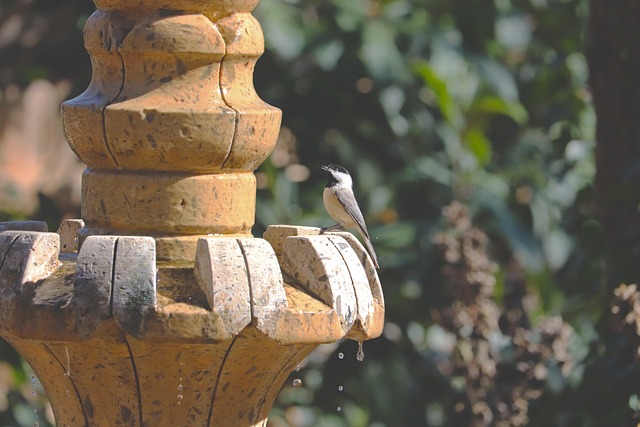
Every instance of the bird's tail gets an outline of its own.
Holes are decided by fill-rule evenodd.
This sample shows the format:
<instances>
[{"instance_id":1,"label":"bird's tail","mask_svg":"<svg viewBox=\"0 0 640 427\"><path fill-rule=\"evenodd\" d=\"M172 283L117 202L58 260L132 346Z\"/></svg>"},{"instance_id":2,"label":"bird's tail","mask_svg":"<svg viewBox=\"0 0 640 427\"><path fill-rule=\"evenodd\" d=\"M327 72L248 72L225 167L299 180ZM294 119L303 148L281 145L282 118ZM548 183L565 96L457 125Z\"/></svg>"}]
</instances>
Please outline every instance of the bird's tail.
<instances>
[{"instance_id":1,"label":"bird's tail","mask_svg":"<svg viewBox=\"0 0 640 427\"><path fill-rule=\"evenodd\" d=\"M379 265L378 262L377 257L372 244L368 235L367 235L361 240L363 240L368 253L376 269L379 269Z\"/></svg>"}]
</instances>

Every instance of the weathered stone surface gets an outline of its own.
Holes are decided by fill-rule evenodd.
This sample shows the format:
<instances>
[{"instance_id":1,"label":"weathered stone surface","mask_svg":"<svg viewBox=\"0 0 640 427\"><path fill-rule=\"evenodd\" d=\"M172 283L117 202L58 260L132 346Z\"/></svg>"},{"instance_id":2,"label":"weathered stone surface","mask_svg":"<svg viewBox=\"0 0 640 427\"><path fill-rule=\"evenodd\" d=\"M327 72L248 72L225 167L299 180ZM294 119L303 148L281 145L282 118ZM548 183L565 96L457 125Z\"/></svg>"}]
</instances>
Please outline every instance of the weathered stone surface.
<instances>
[{"instance_id":1,"label":"weathered stone surface","mask_svg":"<svg viewBox=\"0 0 640 427\"><path fill-rule=\"evenodd\" d=\"M58 228L57 232L60 237L60 252L65 253L76 253L78 250L78 232L84 225L84 221L80 219L64 219Z\"/></svg>"},{"instance_id":2,"label":"weathered stone surface","mask_svg":"<svg viewBox=\"0 0 640 427\"><path fill-rule=\"evenodd\" d=\"M231 147L224 164L224 168L254 170L265 160L272 151L277 141L281 119L281 111L269 105L260 99L253 86L253 73L256 61L264 52L264 42L260 25L250 13L238 13L225 17L216 23L225 43L226 53L221 63L220 78L221 91L225 102L235 112L235 127Z\"/></svg>"},{"instance_id":3,"label":"weathered stone surface","mask_svg":"<svg viewBox=\"0 0 640 427\"><path fill-rule=\"evenodd\" d=\"M48 233L17 231L6 231L0 234L0 289L12 289L12 292L20 292L19 287L26 285L32 285L39 280L46 278L56 270L61 264L58 260L59 252L59 236L55 233ZM5 295L3 290L1 295Z\"/></svg>"},{"instance_id":4,"label":"weathered stone surface","mask_svg":"<svg viewBox=\"0 0 640 427\"><path fill-rule=\"evenodd\" d=\"M105 427L114 426L130 426L143 425L138 389L137 370L126 339L112 333L81 342L65 343L51 342L47 343L47 348L64 368L64 372L71 382L72 388L61 397L62 402L76 400L81 406L88 423L82 425ZM64 384L64 373L58 378Z\"/></svg>"},{"instance_id":5,"label":"weathered stone surface","mask_svg":"<svg viewBox=\"0 0 640 427\"><path fill-rule=\"evenodd\" d=\"M111 301L117 236L90 236L84 242L77 258L77 272L75 277L74 296L70 306L75 320L75 330L79 337L87 338L92 335L98 326L111 318Z\"/></svg>"},{"instance_id":6,"label":"weathered stone surface","mask_svg":"<svg viewBox=\"0 0 640 427\"><path fill-rule=\"evenodd\" d=\"M321 229L316 227L285 225L270 225L264 233L263 238L268 241L273 248L279 262L282 263L282 258L283 248L286 238L294 236L311 236L320 234Z\"/></svg>"},{"instance_id":7,"label":"weathered stone surface","mask_svg":"<svg viewBox=\"0 0 640 427\"><path fill-rule=\"evenodd\" d=\"M236 239L230 238L211 238L199 240L194 270L196 279L203 290L213 313L217 314L225 325L230 338L236 335L251 322L251 296L245 259L241 248Z\"/></svg>"},{"instance_id":8,"label":"weathered stone surface","mask_svg":"<svg viewBox=\"0 0 640 427\"><path fill-rule=\"evenodd\" d=\"M114 319L118 325L131 335L136 336L142 335L144 318L156 308L156 272L155 243L152 237L134 237L124 236L117 239L113 274L112 309Z\"/></svg>"},{"instance_id":9,"label":"weathered stone surface","mask_svg":"<svg viewBox=\"0 0 640 427\"><path fill-rule=\"evenodd\" d=\"M242 12L251 12L258 5L259 0L222 0L213 2L200 0L96 0L94 2L98 8L113 9L129 13L146 13L157 10L178 10L184 13L203 13L214 21L233 13Z\"/></svg>"},{"instance_id":10,"label":"weathered stone surface","mask_svg":"<svg viewBox=\"0 0 640 427\"><path fill-rule=\"evenodd\" d=\"M315 346L282 346L274 342L250 325L234 340L225 356L225 361L221 368L216 386L215 398L212 403L211 416L213 420L219 420L221 425L229 427L264 426L270 409L277 393L286 377L283 372L290 372L311 350Z\"/></svg>"},{"instance_id":11,"label":"weathered stone surface","mask_svg":"<svg viewBox=\"0 0 640 427\"><path fill-rule=\"evenodd\" d=\"M82 210L84 220L88 228L100 228L118 230L118 234L139 234L143 233L177 235L204 234L210 233L223 234L248 233L254 223L255 201L255 176L250 173L203 175L165 174L146 174L141 176L133 172L94 170L84 172L82 189L83 193Z\"/></svg>"},{"instance_id":12,"label":"weathered stone surface","mask_svg":"<svg viewBox=\"0 0 640 427\"><path fill-rule=\"evenodd\" d=\"M260 25L250 14L258 0L211 2L188 0L167 3L167 8L155 1L102 0L96 3L99 9L88 21L85 30L85 42L92 59L93 80L84 94L63 104L63 117L65 132L72 148L89 167L83 178L82 209L85 226L79 237L98 234L149 235L158 239L157 253L163 261L193 261L197 239L208 234L249 237L255 210L255 178L251 172L268 156L275 144L280 123L281 112L260 100L252 84L255 62L262 53L264 42Z\"/></svg>"},{"instance_id":13,"label":"weathered stone surface","mask_svg":"<svg viewBox=\"0 0 640 427\"><path fill-rule=\"evenodd\" d=\"M209 420L239 427L264 425L271 405L288 374L318 343L336 341L346 336L355 339L369 339L375 334L377 300L366 293L370 283L356 253L343 237L332 235L286 237L283 248L284 279L273 248L264 239L202 238L194 266L155 264L154 238L123 236L90 236L83 242L75 264L73 259L45 277L15 312L36 316L32 318L9 316L10 340L17 348L35 355L31 360L47 378L42 381L57 407L55 412L62 425L128 426L133 424L152 425L176 425L187 418L199 426ZM0 252L8 252L19 232L0 233ZM33 337L47 344L32 345L23 339ZM245 317L236 316L237 300ZM62 375L63 380L56 381L51 375ZM229 324L238 318L243 319L234 326ZM26 233L36 237L43 233Z\"/></svg>"},{"instance_id":14,"label":"weathered stone surface","mask_svg":"<svg viewBox=\"0 0 640 427\"><path fill-rule=\"evenodd\" d=\"M43 387L51 404L57 425L63 427L90 426L89 421L81 401L78 397L77 390L68 374L71 362L67 360L64 349L60 359L56 353L51 351L50 344L42 341L35 341L28 339L21 339L13 337L4 337L15 350L22 355L32 368ZM81 372L81 366L74 366L74 374L76 369Z\"/></svg>"},{"instance_id":15,"label":"weathered stone surface","mask_svg":"<svg viewBox=\"0 0 640 427\"><path fill-rule=\"evenodd\" d=\"M50 310L51 306L60 307L67 302L71 294L71 288L63 283L57 288L42 285L43 280L60 270L61 263L58 259L59 251L59 236L54 233L48 233L17 231L7 231L0 234L0 332L6 335L23 336L41 338L55 320L64 331L67 323L62 315L56 316L55 310Z\"/></svg>"},{"instance_id":16,"label":"weathered stone surface","mask_svg":"<svg viewBox=\"0 0 640 427\"><path fill-rule=\"evenodd\" d=\"M298 345L326 343L333 343L345 337L345 329L335 309L329 306L294 286L285 283L285 290L288 304L288 308L280 312L275 330L269 332L269 337L274 341L282 345Z\"/></svg>"},{"instance_id":17,"label":"weathered stone surface","mask_svg":"<svg viewBox=\"0 0 640 427\"><path fill-rule=\"evenodd\" d=\"M211 403L215 397L215 387L221 367L226 361L225 357L232 340L213 345L175 345L150 342L129 337L127 341L135 364L140 393L141 415L144 425L155 426L206 425Z\"/></svg>"},{"instance_id":18,"label":"weathered stone surface","mask_svg":"<svg viewBox=\"0 0 640 427\"><path fill-rule=\"evenodd\" d=\"M291 280L335 310L346 332L352 327L357 315L357 304L353 286L348 267L334 244L329 236L306 236L302 237L290 237L286 239L283 249L282 269L286 279ZM349 247L343 250L353 250Z\"/></svg>"},{"instance_id":19,"label":"weathered stone surface","mask_svg":"<svg viewBox=\"0 0 640 427\"><path fill-rule=\"evenodd\" d=\"M345 260L353 277L363 271L366 276L366 280L367 286L363 286L363 279L354 280L354 288L358 304L358 318L353 328L346 337L352 339L359 341L375 338L381 335L384 327L384 311L385 311L383 294L380 281L375 267L364 247L360 242L353 234L346 232L331 232L326 235L339 236L345 240L353 250L357 257L356 259ZM346 257L351 257L350 253L340 251ZM364 269L362 270L357 267L359 263Z\"/></svg>"},{"instance_id":20,"label":"weathered stone surface","mask_svg":"<svg viewBox=\"0 0 640 427\"><path fill-rule=\"evenodd\" d=\"M287 306L287 303L283 280L279 265L273 249L265 239L237 239L246 263L251 293L251 310L253 324L258 330L270 336L274 333L277 323L277 318Z\"/></svg>"},{"instance_id":21,"label":"weathered stone surface","mask_svg":"<svg viewBox=\"0 0 640 427\"><path fill-rule=\"evenodd\" d=\"M124 86L117 99L105 109L106 134L117 164L128 169L145 170L212 172L220 170L231 147L235 125L235 113L223 100L219 85L220 62L225 54L225 44L214 23L202 15L171 14L156 12L143 17L127 35L119 49L124 62L125 74Z\"/></svg>"},{"instance_id":22,"label":"weathered stone surface","mask_svg":"<svg viewBox=\"0 0 640 427\"><path fill-rule=\"evenodd\" d=\"M65 135L70 147L84 163L93 167L101 167L105 168L118 166L106 138L103 114L105 108L116 99L122 87L124 75L123 63L117 49L133 25L132 16L115 12L110 10L98 10L91 15L85 24L84 33L85 47L91 57L93 69L93 74L89 87L79 96L62 104L62 116Z\"/></svg>"},{"instance_id":23,"label":"weathered stone surface","mask_svg":"<svg viewBox=\"0 0 640 427\"><path fill-rule=\"evenodd\" d=\"M47 232L48 230L47 222L41 221L25 220L23 221L14 221L0 222L0 232L9 231L28 231Z\"/></svg>"}]
</instances>

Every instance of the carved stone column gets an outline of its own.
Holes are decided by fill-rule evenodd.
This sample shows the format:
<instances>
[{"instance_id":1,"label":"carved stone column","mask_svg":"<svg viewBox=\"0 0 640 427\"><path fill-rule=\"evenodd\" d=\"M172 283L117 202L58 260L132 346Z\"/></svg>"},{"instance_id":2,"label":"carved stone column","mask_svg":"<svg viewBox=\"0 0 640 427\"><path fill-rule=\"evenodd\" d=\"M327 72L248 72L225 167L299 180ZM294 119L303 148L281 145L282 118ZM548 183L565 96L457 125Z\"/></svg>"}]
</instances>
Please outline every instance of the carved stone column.
<instances>
[{"instance_id":1,"label":"carved stone column","mask_svg":"<svg viewBox=\"0 0 640 427\"><path fill-rule=\"evenodd\" d=\"M319 234L319 228L271 225L262 240L251 236L255 210L255 168L268 157L276 141L281 112L260 100L252 85L253 66L264 50L261 28L251 13L258 0L197 1L95 0L98 9L87 21L84 40L93 62L93 79L85 93L63 105L63 120L70 147L87 164L82 187L82 220L64 221L57 233L48 233L42 223L0 223L0 332L32 366L48 394L59 426L264 426L275 397L290 372L316 345L348 338L360 341L378 336L382 330L385 305L376 271L360 243L350 233Z\"/></svg>"}]
</instances>

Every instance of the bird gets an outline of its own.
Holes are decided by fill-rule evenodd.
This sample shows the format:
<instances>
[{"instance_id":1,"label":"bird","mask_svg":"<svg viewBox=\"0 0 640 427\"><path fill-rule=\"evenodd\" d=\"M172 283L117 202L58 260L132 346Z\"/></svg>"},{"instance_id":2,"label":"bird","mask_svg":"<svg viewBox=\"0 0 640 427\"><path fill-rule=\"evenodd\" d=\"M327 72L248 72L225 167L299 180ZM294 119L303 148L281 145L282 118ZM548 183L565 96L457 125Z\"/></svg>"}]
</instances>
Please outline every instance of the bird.
<instances>
[{"instance_id":1,"label":"bird","mask_svg":"<svg viewBox=\"0 0 640 427\"><path fill-rule=\"evenodd\" d=\"M368 253L376 269L380 267L362 214L355 197L353 190L353 181L347 169L340 165L330 164L321 168L327 173L328 180L323 191L323 200L325 208L328 213L338 224L322 229L322 232L338 229L344 229L345 227L357 229L363 240Z\"/></svg>"}]
</instances>

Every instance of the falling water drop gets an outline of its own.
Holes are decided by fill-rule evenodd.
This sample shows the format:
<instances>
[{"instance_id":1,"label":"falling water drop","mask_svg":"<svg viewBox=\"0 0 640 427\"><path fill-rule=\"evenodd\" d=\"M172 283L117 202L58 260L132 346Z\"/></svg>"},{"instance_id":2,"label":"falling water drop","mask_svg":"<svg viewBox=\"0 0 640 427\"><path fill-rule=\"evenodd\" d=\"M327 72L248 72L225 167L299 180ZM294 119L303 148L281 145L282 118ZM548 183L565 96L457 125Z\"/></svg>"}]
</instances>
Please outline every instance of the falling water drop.
<instances>
[{"instance_id":1,"label":"falling water drop","mask_svg":"<svg viewBox=\"0 0 640 427\"><path fill-rule=\"evenodd\" d=\"M36 384L36 379L35 375L31 375L31 389L32 387L31 395L34 396L36 395L36 390L35 392Z\"/></svg>"},{"instance_id":2,"label":"falling water drop","mask_svg":"<svg viewBox=\"0 0 640 427\"><path fill-rule=\"evenodd\" d=\"M337 412L341 412L342 409L341 406L338 406L337 408Z\"/></svg>"},{"instance_id":3,"label":"falling water drop","mask_svg":"<svg viewBox=\"0 0 640 427\"><path fill-rule=\"evenodd\" d=\"M179 379L178 377L177 395L176 397L178 406L182 404L184 387L183 382L184 352L180 351L177 356L178 367L178 371Z\"/></svg>"},{"instance_id":4,"label":"falling water drop","mask_svg":"<svg viewBox=\"0 0 640 427\"><path fill-rule=\"evenodd\" d=\"M303 384L301 379L297 378L293 380L292 385L295 387L299 387Z\"/></svg>"},{"instance_id":5,"label":"falling water drop","mask_svg":"<svg viewBox=\"0 0 640 427\"><path fill-rule=\"evenodd\" d=\"M70 380L71 371L70 370L70 357L68 348L65 344L65 350L66 360L67 364L66 369L63 375L65 379L66 380ZM65 390L65 395L67 398L70 397L70 391L68 387L66 387ZM65 381L66 384L68 384L68 381Z\"/></svg>"},{"instance_id":6,"label":"falling water drop","mask_svg":"<svg viewBox=\"0 0 640 427\"><path fill-rule=\"evenodd\" d=\"M343 359L344 357L344 355L341 351L339 354L338 352L338 357L339 359Z\"/></svg>"},{"instance_id":7,"label":"falling water drop","mask_svg":"<svg viewBox=\"0 0 640 427\"><path fill-rule=\"evenodd\" d=\"M66 377L70 377L71 372L70 369L70 357L68 348L65 344L65 352L67 361L67 365L65 375Z\"/></svg>"},{"instance_id":8,"label":"falling water drop","mask_svg":"<svg viewBox=\"0 0 640 427\"><path fill-rule=\"evenodd\" d=\"M300 370L300 365L298 364L295 369L295 372L299 372Z\"/></svg>"},{"instance_id":9,"label":"falling water drop","mask_svg":"<svg viewBox=\"0 0 640 427\"><path fill-rule=\"evenodd\" d=\"M360 341L358 343L358 351L356 357L357 361L362 362L364 359L363 343L364 342Z\"/></svg>"},{"instance_id":10,"label":"falling water drop","mask_svg":"<svg viewBox=\"0 0 640 427\"><path fill-rule=\"evenodd\" d=\"M31 375L31 385L32 391L31 393L35 398L36 394L36 390L35 392L36 386L36 377L35 375ZM33 425L33 426L38 427L39 425L39 420L38 409L33 407L33 411L35 418Z\"/></svg>"},{"instance_id":11,"label":"falling water drop","mask_svg":"<svg viewBox=\"0 0 640 427\"><path fill-rule=\"evenodd\" d=\"M338 387L338 391L342 392L344 388L342 387L344 386L340 385Z\"/></svg>"}]
</instances>

